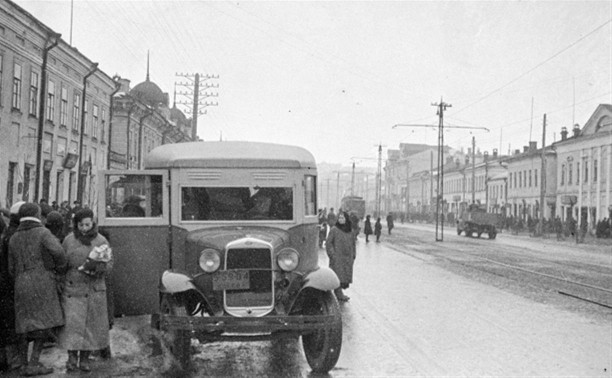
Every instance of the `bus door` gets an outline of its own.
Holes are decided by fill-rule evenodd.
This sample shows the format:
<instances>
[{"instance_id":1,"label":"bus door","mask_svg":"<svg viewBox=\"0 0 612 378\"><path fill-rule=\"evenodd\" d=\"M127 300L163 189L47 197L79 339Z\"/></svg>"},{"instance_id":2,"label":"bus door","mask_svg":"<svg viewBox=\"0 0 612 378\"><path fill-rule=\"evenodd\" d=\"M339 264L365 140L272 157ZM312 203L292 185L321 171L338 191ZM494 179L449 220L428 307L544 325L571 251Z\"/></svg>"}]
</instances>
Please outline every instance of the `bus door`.
<instances>
[{"instance_id":1,"label":"bus door","mask_svg":"<svg viewBox=\"0 0 612 378\"><path fill-rule=\"evenodd\" d=\"M108 289L112 291L114 315L130 315L149 314L157 312L159 305L158 290L159 280L163 271L169 268L170 215L169 210L168 172L163 170L115 170L111 171L100 171L98 207L98 221L101 233L108 238L113 251L114 265Z\"/></svg>"}]
</instances>

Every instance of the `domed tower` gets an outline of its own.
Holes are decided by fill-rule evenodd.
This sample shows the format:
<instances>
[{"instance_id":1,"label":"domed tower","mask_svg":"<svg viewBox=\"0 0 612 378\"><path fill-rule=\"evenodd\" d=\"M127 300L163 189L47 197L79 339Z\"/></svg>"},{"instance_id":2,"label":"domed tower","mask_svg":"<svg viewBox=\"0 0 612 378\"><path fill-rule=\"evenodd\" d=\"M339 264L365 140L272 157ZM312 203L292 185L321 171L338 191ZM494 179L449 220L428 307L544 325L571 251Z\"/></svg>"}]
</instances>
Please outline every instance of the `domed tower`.
<instances>
[{"instance_id":1,"label":"domed tower","mask_svg":"<svg viewBox=\"0 0 612 378\"><path fill-rule=\"evenodd\" d=\"M146 80L138 84L130 91L130 95L135 98L144 103L154 108L157 108L161 106L168 107L168 98L166 94L161 90L159 86L150 80L149 71L149 58L147 55L147 71Z\"/></svg>"}]
</instances>

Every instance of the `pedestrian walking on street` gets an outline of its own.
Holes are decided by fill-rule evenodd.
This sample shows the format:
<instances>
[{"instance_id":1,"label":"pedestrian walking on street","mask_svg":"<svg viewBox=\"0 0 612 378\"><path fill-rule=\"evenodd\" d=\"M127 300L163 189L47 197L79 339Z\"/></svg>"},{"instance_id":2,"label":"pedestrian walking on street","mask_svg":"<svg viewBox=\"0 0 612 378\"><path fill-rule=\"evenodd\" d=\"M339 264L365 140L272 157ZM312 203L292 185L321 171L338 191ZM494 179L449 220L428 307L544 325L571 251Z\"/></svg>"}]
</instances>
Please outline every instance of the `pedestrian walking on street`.
<instances>
[{"instance_id":1,"label":"pedestrian walking on street","mask_svg":"<svg viewBox=\"0 0 612 378\"><path fill-rule=\"evenodd\" d=\"M559 216L556 216L555 220L554 221L554 228L558 242L559 241L564 239L563 234L563 225L561 220Z\"/></svg>"},{"instance_id":2,"label":"pedestrian walking on street","mask_svg":"<svg viewBox=\"0 0 612 378\"><path fill-rule=\"evenodd\" d=\"M370 215L367 215L364 224L364 232L366 240L366 243L369 242L369 234L370 236L373 232L370 217Z\"/></svg>"},{"instance_id":3,"label":"pedestrian walking on street","mask_svg":"<svg viewBox=\"0 0 612 378\"><path fill-rule=\"evenodd\" d=\"M393 213L389 213L386 218L386 221L388 229L388 234L391 235L392 230L394 227Z\"/></svg>"},{"instance_id":4,"label":"pedestrian walking on street","mask_svg":"<svg viewBox=\"0 0 612 378\"><path fill-rule=\"evenodd\" d=\"M318 242L319 248L322 248L325 240L327 236L327 218L324 209L319 209L318 216L319 238Z\"/></svg>"},{"instance_id":5,"label":"pedestrian walking on street","mask_svg":"<svg viewBox=\"0 0 612 378\"><path fill-rule=\"evenodd\" d=\"M350 298L344 294L343 289L347 289L352 282L353 278L353 265L356 255L356 249L352 226L350 221L349 216L346 212L339 212L337 221L334 227L330 231L326 243L326 249L329 259L329 266L337 275L340 281L340 287L334 290L336 296L339 301L344 302L348 301Z\"/></svg>"},{"instance_id":6,"label":"pedestrian walking on street","mask_svg":"<svg viewBox=\"0 0 612 378\"><path fill-rule=\"evenodd\" d=\"M16 231L19 225L19 219L18 212L20 208L25 202L19 201L12 206L9 211L9 220L2 232L0 232L0 371L14 371L22 367L22 359L19 353L19 343L20 339L15 330L14 284L14 280L9 273L8 251L10 238Z\"/></svg>"},{"instance_id":7,"label":"pedestrian walking on street","mask_svg":"<svg viewBox=\"0 0 612 378\"><path fill-rule=\"evenodd\" d=\"M91 371L90 356L93 351L101 350L109 347L109 321L107 309L107 303L105 273L112 268L112 260L106 263L94 263L91 270L87 262L91 252L95 247L109 246L107 240L98 233L97 227L94 222L93 212L86 208L76 212L73 219L73 233L67 236L63 243L68 259L68 270L65 277L62 300L66 321L66 325L60 333L60 345L68 351L67 372L75 372L79 370L86 372ZM84 265L86 269L78 269Z\"/></svg>"},{"instance_id":8,"label":"pedestrian walking on street","mask_svg":"<svg viewBox=\"0 0 612 378\"><path fill-rule=\"evenodd\" d=\"M378 242L380 241L380 237L382 232L382 228L381 219L382 218L378 217L374 227L374 233L376 237L376 242Z\"/></svg>"},{"instance_id":9,"label":"pedestrian walking on street","mask_svg":"<svg viewBox=\"0 0 612 378\"><path fill-rule=\"evenodd\" d=\"M334 212L334 208L330 208L330 209L327 215L327 221L328 227L333 228L337 221L337 217L335 213Z\"/></svg>"},{"instance_id":10,"label":"pedestrian walking on street","mask_svg":"<svg viewBox=\"0 0 612 378\"><path fill-rule=\"evenodd\" d=\"M32 203L26 203L21 206L18 213L20 220L19 226L9 241L9 271L15 282L14 292L15 310L15 329L17 334L21 336L19 351L22 359L22 374L28 376L49 374L53 372L53 368L44 366L38 361L46 340L55 339L58 328L64 325L64 320L55 275L64 272L66 267L66 256L63 248L55 236L40 223L41 211L39 205ZM28 361L28 342L33 341L31 356Z\"/></svg>"},{"instance_id":11,"label":"pedestrian walking on street","mask_svg":"<svg viewBox=\"0 0 612 378\"><path fill-rule=\"evenodd\" d=\"M357 241L358 234L360 233L360 226L359 224L360 220L356 213L356 212L353 211L349 213L349 218L353 232L355 241Z\"/></svg>"},{"instance_id":12,"label":"pedestrian walking on street","mask_svg":"<svg viewBox=\"0 0 612 378\"><path fill-rule=\"evenodd\" d=\"M45 227L49 229L53 235L57 237L61 244L65 236L64 231L64 217L57 211L52 211L48 214L46 222Z\"/></svg>"}]
</instances>

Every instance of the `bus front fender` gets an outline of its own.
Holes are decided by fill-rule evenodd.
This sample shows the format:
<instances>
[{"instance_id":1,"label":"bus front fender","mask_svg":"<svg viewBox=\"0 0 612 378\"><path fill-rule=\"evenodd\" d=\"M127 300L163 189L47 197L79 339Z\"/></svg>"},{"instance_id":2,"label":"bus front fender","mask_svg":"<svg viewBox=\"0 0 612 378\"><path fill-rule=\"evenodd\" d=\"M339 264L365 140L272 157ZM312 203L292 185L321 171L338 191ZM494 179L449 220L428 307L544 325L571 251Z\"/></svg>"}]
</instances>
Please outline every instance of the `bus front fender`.
<instances>
[{"instance_id":1,"label":"bus front fender","mask_svg":"<svg viewBox=\"0 0 612 378\"><path fill-rule=\"evenodd\" d=\"M192 281L192 279L189 275L182 273L169 270L163 272L160 285L160 291L164 293L169 293L171 294L183 292L191 290L197 290Z\"/></svg>"},{"instance_id":2,"label":"bus front fender","mask_svg":"<svg viewBox=\"0 0 612 378\"><path fill-rule=\"evenodd\" d=\"M313 271L308 274L305 278L305 283L303 289L310 287L323 291L328 291L333 290L340 287L340 282L335 272L327 267L319 267L319 269Z\"/></svg>"}]
</instances>

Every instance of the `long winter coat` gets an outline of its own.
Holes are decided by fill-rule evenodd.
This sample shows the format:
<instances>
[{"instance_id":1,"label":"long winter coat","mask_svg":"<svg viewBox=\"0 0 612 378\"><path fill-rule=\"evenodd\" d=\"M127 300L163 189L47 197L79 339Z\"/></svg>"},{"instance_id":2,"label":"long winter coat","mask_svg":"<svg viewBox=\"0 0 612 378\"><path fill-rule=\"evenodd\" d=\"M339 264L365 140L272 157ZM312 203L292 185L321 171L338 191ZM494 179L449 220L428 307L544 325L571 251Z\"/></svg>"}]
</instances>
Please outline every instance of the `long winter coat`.
<instances>
[{"instance_id":1,"label":"long winter coat","mask_svg":"<svg viewBox=\"0 0 612 378\"><path fill-rule=\"evenodd\" d=\"M353 277L353 265L356 254L356 249L354 237L352 231L345 232L334 226L330 231L326 241L326 250L329 257L329 266L337 275L341 284L348 284L352 283Z\"/></svg>"},{"instance_id":2,"label":"long winter coat","mask_svg":"<svg viewBox=\"0 0 612 378\"><path fill-rule=\"evenodd\" d=\"M55 236L39 222L31 221L26 221L21 223L9 242L9 271L14 279L15 319L15 329L18 334L50 329L64 325L64 319L60 302L54 270L63 271L66 265L66 258L64 250Z\"/></svg>"},{"instance_id":3,"label":"long winter coat","mask_svg":"<svg viewBox=\"0 0 612 378\"><path fill-rule=\"evenodd\" d=\"M371 235L373 232L370 217L366 217L366 219L364 223L364 234L367 235Z\"/></svg>"},{"instance_id":4,"label":"long winter coat","mask_svg":"<svg viewBox=\"0 0 612 378\"><path fill-rule=\"evenodd\" d=\"M4 346L16 343L17 339L15 331L14 290L14 283L13 279L9 273L8 254L8 250L10 237L15 232L18 225L12 225L1 235L0 242L0 349Z\"/></svg>"},{"instance_id":5,"label":"long winter coat","mask_svg":"<svg viewBox=\"0 0 612 378\"><path fill-rule=\"evenodd\" d=\"M68 262L68 270L65 277L65 284L62 299L66 320L66 325L60 333L59 338L61 347L68 350L87 350L92 351L106 348L109 344L109 321L108 316L105 278L104 274L92 276L77 270L86 260L90 252L94 247L108 244L107 240L99 233L91 242L91 246L85 245L75 238L73 233L65 238L63 245L67 252ZM109 270L112 263L108 263Z\"/></svg>"}]
</instances>

